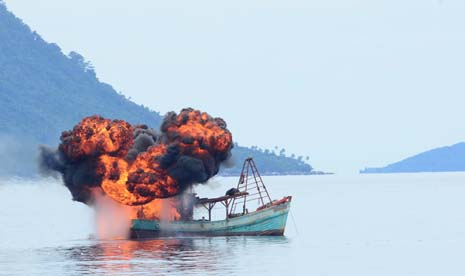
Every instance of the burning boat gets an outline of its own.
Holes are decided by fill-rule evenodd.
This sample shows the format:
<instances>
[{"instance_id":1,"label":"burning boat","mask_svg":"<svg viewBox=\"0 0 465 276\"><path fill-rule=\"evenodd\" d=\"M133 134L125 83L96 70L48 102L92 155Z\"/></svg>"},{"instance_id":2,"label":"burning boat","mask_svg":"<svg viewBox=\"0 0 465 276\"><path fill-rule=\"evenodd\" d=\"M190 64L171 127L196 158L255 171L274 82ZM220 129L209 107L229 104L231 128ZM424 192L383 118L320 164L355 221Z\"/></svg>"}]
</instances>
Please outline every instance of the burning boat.
<instances>
[{"instance_id":1,"label":"burning boat","mask_svg":"<svg viewBox=\"0 0 465 276\"><path fill-rule=\"evenodd\" d=\"M83 118L73 129L62 133L59 146L55 148L40 147L40 169L45 175L60 176L72 195L73 200L92 206L97 206L102 199L111 199L125 211L118 214L132 223L132 238L173 235L283 235L289 209L291 197L286 197L278 201L272 201L257 169L251 157L245 161L237 188L229 190L224 197L212 198L199 198L189 193L194 185L205 184L218 173L221 165L231 157L231 151L234 146L232 135L223 119L211 116L207 113L190 108L184 108L180 113L170 112L166 114L158 131L145 125L134 125L122 120L112 120L96 115ZM221 220L213 220L212 209L221 205L225 208L225 218ZM202 208L208 212L208 218L194 220L193 211Z\"/></svg>"},{"instance_id":2,"label":"burning boat","mask_svg":"<svg viewBox=\"0 0 465 276\"><path fill-rule=\"evenodd\" d=\"M279 200L272 200L252 158L247 158L244 163L237 187L228 190L225 196L214 198L200 198L191 193L183 201L181 205L181 217L177 220L167 220L139 218L132 220L131 233L131 238L138 239L168 236L189 236L193 235L214 236L241 236L270 235L281 236L284 234L288 213L290 208L291 196L287 196ZM212 220L212 211L217 203L222 204L225 209L225 218L222 220ZM193 219L193 208L204 208L208 213L208 218L204 218L197 220ZM251 211L247 208L249 203L258 201L261 205L255 210ZM141 216L144 214L141 209Z\"/></svg>"}]
</instances>

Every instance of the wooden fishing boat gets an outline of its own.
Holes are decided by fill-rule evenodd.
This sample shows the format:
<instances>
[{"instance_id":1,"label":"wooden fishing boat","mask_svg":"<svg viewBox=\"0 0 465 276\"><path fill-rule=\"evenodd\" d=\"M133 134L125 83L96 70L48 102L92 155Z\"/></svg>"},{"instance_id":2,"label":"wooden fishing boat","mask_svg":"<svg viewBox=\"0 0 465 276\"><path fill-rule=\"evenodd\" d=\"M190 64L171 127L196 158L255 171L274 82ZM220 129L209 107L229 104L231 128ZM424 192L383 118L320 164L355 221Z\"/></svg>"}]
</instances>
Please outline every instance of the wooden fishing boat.
<instances>
[{"instance_id":1,"label":"wooden fishing boat","mask_svg":"<svg viewBox=\"0 0 465 276\"><path fill-rule=\"evenodd\" d=\"M288 195L280 200L272 200L252 158L249 158L245 160L237 188L233 188L227 191L226 195L218 198L199 198L192 194L192 200L186 213L181 220L170 221L141 219L136 219L132 220L131 232L131 238L137 239L172 236L245 236L268 235L281 236L284 234L286 223L292 197ZM212 220L212 211L217 202L225 207L225 219L221 220ZM204 207L208 212L208 218L204 218L197 220L193 220L193 207ZM253 211L249 211L248 206L252 202L258 202L261 204Z\"/></svg>"}]
</instances>

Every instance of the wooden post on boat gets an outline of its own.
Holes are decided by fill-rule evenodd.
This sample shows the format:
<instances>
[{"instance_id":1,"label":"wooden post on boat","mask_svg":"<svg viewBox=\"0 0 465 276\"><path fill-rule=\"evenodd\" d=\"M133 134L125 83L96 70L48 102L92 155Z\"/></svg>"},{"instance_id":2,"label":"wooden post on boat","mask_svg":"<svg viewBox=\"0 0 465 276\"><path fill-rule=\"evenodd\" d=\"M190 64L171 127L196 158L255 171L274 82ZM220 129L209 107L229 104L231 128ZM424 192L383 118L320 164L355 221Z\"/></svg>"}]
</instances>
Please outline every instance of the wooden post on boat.
<instances>
[{"instance_id":1,"label":"wooden post on boat","mask_svg":"<svg viewBox=\"0 0 465 276\"><path fill-rule=\"evenodd\" d=\"M209 205L208 210L208 220L211 221L211 211L214 206L215 205L211 203L207 204Z\"/></svg>"}]
</instances>

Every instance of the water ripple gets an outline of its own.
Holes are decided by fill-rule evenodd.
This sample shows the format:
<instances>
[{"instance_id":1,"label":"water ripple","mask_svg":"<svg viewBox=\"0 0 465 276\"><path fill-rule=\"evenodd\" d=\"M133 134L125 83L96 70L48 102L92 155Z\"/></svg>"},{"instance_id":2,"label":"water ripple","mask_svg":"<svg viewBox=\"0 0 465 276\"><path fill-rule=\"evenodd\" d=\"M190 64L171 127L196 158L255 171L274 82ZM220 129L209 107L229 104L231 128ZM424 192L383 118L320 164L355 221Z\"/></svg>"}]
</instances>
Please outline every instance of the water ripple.
<instances>
[{"instance_id":1,"label":"water ripple","mask_svg":"<svg viewBox=\"0 0 465 276\"><path fill-rule=\"evenodd\" d=\"M288 246L290 241L284 237L213 237L211 238L176 238L141 241L120 240L112 241L89 241L85 244L65 247L59 247L43 248L27 253L30 258L40 258L40 262L34 262L39 265L29 268L31 273L40 272L48 274L73 275L139 275L143 274L158 275L176 274L203 275L211 275L238 274L250 260L249 256L262 255L261 261L272 262L272 254L273 248L284 248ZM15 252L20 256L27 252Z\"/></svg>"}]
</instances>

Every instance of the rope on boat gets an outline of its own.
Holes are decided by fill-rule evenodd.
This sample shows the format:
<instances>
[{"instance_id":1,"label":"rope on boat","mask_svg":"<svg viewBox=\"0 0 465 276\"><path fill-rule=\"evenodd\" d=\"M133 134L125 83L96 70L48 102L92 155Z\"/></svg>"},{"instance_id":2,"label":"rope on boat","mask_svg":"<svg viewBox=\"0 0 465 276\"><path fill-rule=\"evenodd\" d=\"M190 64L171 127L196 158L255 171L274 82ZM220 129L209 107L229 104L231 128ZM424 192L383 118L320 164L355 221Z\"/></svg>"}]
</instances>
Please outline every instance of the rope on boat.
<instances>
[{"instance_id":1,"label":"rope on boat","mask_svg":"<svg viewBox=\"0 0 465 276\"><path fill-rule=\"evenodd\" d=\"M295 221L292 211L293 210L289 210L289 212L291 216L292 222L293 220L294 227L296 231L297 235L299 235L299 233L296 222Z\"/></svg>"}]
</instances>

